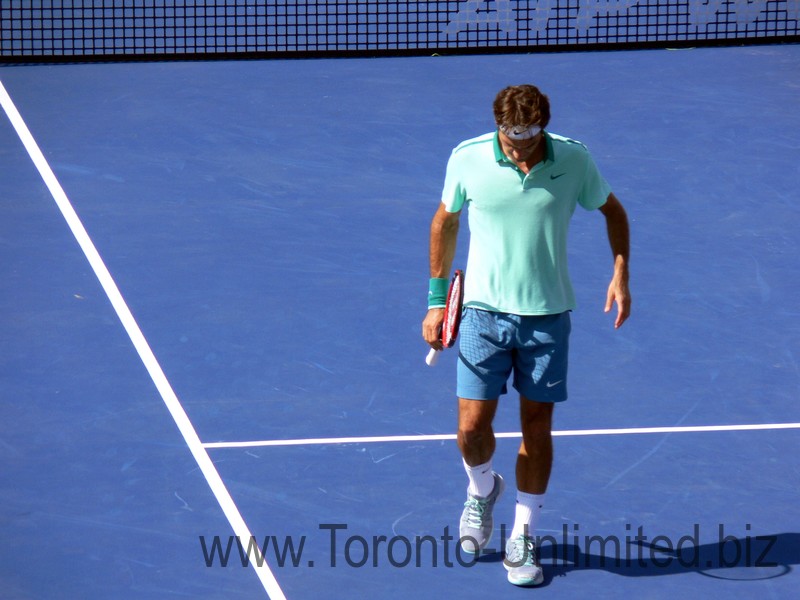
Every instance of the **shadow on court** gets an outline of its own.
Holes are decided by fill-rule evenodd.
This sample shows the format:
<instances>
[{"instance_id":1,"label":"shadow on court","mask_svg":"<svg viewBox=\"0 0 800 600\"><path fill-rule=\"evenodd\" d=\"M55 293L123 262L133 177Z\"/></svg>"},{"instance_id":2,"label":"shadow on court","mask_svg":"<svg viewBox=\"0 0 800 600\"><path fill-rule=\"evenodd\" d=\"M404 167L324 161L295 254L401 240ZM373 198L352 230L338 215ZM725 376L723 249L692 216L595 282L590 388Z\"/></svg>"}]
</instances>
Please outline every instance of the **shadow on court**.
<instances>
[{"instance_id":1,"label":"shadow on court","mask_svg":"<svg viewBox=\"0 0 800 600\"><path fill-rule=\"evenodd\" d=\"M600 570L626 577L652 577L696 573L709 577L730 581L757 581L781 577L792 572L794 566L800 564L800 533L786 533L738 537L720 532L720 540L715 543L697 544L695 539L699 534L697 528L694 533L673 541L661 535L650 541L638 539L634 534L621 539L616 536L586 536L574 543L546 535L539 538L540 544L539 554L545 577L544 586L559 577L564 577L575 571ZM503 561L503 552L491 552L480 557L478 561L486 563Z\"/></svg>"}]
</instances>

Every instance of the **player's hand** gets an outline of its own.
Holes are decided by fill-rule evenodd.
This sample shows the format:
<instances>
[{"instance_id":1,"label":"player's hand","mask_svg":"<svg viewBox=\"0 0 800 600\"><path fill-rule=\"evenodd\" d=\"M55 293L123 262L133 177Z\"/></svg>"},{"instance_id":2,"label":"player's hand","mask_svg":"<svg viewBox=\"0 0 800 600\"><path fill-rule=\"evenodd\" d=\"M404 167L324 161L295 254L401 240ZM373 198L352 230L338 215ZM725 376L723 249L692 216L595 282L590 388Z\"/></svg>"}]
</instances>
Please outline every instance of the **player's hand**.
<instances>
[{"instance_id":1,"label":"player's hand","mask_svg":"<svg viewBox=\"0 0 800 600\"><path fill-rule=\"evenodd\" d=\"M429 309L422 324L422 335L425 341L433 348L440 351L444 349L441 340L441 330L444 319L444 308Z\"/></svg>"},{"instance_id":2,"label":"player's hand","mask_svg":"<svg viewBox=\"0 0 800 600\"><path fill-rule=\"evenodd\" d=\"M607 297L605 308L606 313L610 312L616 303L617 309L617 317L614 324L615 328L620 328L630 315L631 309L631 298L629 290L627 277L623 276L615 275L608 288Z\"/></svg>"}]
</instances>

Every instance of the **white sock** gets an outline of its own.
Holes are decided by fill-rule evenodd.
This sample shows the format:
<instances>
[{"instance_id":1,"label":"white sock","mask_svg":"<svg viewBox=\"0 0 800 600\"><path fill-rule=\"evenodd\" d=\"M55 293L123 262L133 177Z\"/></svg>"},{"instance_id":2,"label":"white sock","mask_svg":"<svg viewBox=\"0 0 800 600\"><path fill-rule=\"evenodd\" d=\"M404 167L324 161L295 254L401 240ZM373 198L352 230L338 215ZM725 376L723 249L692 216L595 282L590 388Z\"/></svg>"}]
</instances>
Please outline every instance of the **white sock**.
<instances>
[{"instance_id":1,"label":"white sock","mask_svg":"<svg viewBox=\"0 0 800 600\"><path fill-rule=\"evenodd\" d=\"M480 465L470 466L462 459L465 469L469 479L468 493L474 496L485 498L490 494L494 488L494 477L492 469L492 461Z\"/></svg>"},{"instance_id":2,"label":"white sock","mask_svg":"<svg viewBox=\"0 0 800 600\"><path fill-rule=\"evenodd\" d=\"M545 494L538 495L517 491L515 511L515 519L513 529L508 539L514 539L523 534L534 537L544 502Z\"/></svg>"}]
</instances>

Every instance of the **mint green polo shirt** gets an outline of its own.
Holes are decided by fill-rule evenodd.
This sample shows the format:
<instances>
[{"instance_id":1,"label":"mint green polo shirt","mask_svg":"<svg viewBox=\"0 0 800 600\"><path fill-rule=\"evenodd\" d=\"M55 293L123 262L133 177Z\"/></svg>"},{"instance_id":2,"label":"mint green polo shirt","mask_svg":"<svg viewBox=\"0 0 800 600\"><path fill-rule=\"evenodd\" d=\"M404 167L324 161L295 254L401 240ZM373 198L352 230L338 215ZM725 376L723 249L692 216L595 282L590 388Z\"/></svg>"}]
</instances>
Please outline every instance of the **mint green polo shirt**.
<instances>
[{"instance_id":1,"label":"mint green polo shirt","mask_svg":"<svg viewBox=\"0 0 800 600\"><path fill-rule=\"evenodd\" d=\"M589 210L597 209L605 203L612 189L601 175L586 147L578 141L545 132L546 157L527 176L503 154L495 131L463 142L454 149L448 162L442 199L447 212L459 212L467 205L470 236L469 252L465 277L464 305L479 309L523 315L557 314L575 308L575 297L568 270L567 257L567 242L569 223L577 205Z\"/></svg>"}]
</instances>

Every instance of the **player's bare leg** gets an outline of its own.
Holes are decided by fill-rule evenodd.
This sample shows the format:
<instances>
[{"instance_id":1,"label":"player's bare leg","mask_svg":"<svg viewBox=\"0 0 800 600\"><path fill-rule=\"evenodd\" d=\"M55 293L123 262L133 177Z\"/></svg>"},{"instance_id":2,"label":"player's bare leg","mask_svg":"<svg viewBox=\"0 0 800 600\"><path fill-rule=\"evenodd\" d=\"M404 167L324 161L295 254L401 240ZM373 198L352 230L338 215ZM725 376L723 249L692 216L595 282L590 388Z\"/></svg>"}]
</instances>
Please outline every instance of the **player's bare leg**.
<instances>
[{"instance_id":1,"label":"player's bare leg","mask_svg":"<svg viewBox=\"0 0 800 600\"><path fill-rule=\"evenodd\" d=\"M553 455L552 436L552 419L554 404L537 402L521 397L520 402L520 415L522 434L523 438L520 447L516 465L517 486L520 491L532 494L542 494L546 492L552 468Z\"/></svg>"},{"instance_id":2,"label":"player's bare leg","mask_svg":"<svg viewBox=\"0 0 800 600\"><path fill-rule=\"evenodd\" d=\"M463 458L468 465L475 466L485 463L491 459L495 451L496 443L492 424L498 404L498 400L472 400L459 398L459 405L457 442Z\"/></svg>"},{"instance_id":3,"label":"player's bare leg","mask_svg":"<svg viewBox=\"0 0 800 600\"><path fill-rule=\"evenodd\" d=\"M521 396L520 401L520 415L523 439L520 445L516 466L517 484L517 493L514 525L507 544L504 565L508 572L508 580L515 585L526 586L534 586L543 583L543 572L538 561L535 538L535 531L543 505L552 467L553 456L552 437L552 419L554 404L535 402Z\"/></svg>"},{"instance_id":4,"label":"player's bare leg","mask_svg":"<svg viewBox=\"0 0 800 600\"><path fill-rule=\"evenodd\" d=\"M461 516L460 527L460 537L461 549L468 553L477 553L489 543L493 530L493 518L492 514L495 503L504 490L505 485L501 476L492 471L491 462L495 450L496 442L492 424L498 403L498 400L469 400L460 398L457 441L462 454L465 469L469 478L468 496Z\"/></svg>"}]
</instances>

